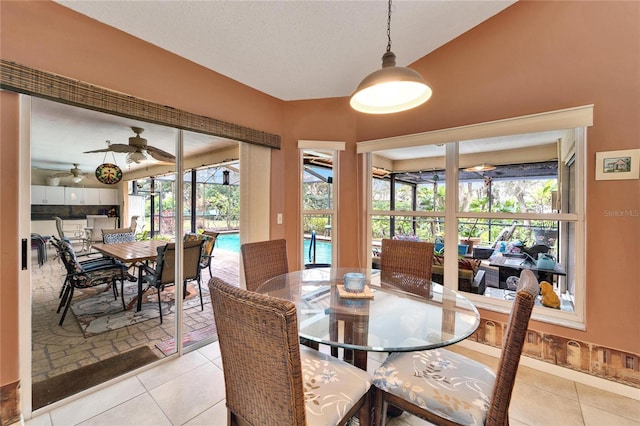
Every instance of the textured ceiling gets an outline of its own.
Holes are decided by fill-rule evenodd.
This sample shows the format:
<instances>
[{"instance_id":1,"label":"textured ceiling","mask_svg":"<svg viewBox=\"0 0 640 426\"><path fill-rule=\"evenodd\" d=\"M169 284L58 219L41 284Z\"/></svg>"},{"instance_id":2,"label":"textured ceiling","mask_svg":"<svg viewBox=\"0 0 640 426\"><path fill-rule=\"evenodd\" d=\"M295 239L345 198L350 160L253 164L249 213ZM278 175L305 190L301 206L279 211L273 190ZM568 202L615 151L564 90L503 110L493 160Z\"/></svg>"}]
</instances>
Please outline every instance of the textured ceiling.
<instances>
[{"instance_id":1,"label":"textured ceiling","mask_svg":"<svg viewBox=\"0 0 640 426\"><path fill-rule=\"evenodd\" d=\"M282 100L312 99L348 96L366 75L381 67L381 58L387 46L387 1L77 1L56 1L79 12ZM392 5L391 44L399 66L406 66L462 34L511 5L516 1L419 1L397 0Z\"/></svg>"},{"instance_id":2,"label":"textured ceiling","mask_svg":"<svg viewBox=\"0 0 640 426\"><path fill-rule=\"evenodd\" d=\"M57 3L144 40L263 92L283 100L312 99L349 96L363 77L381 67L381 57L386 48L387 1L134 1L74 0ZM107 139L114 143L127 143L127 138L133 136L130 126L145 127L143 135L150 144L171 152L176 133L171 129L36 99L33 106L32 151L32 166L41 169L67 171L77 162L83 171L90 171L105 160L105 154L82 154L83 151L105 148ZM419 1L397 0L393 3L391 28L392 48L400 66L408 65L511 5L515 1ZM203 147L226 146L233 142L192 134L187 136L185 148L187 155ZM118 164L124 165L124 154L115 154Z\"/></svg>"}]
</instances>

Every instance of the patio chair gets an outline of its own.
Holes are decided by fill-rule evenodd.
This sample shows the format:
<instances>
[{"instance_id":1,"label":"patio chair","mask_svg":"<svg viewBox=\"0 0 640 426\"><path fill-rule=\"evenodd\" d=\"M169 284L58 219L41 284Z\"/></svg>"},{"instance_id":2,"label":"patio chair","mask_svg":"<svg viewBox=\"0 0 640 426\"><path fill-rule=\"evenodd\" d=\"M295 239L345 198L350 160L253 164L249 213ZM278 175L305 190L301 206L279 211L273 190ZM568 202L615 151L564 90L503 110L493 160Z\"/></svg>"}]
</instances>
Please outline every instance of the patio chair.
<instances>
[{"instance_id":1,"label":"patio chair","mask_svg":"<svg viewBox=\"0 0 640 426\"><path fill-rule=\"evenodd\" d=\"M508 409L530 317L539 289L537 280L531 270L522 270L519 287L512 308L505 334L497 372L492 371L484 365L459 354L443 349L398 353L392 353L374 373L374 383L376 390L376 425L384 424L388 403L435 424L447 424L508 425Z\"/></svg>"},{"instance_id":2,"label":"patio chair","mask_svg":"<svg viewBox=\"0 0 640 426\"><path fill-rule=\"evenodd\" d=\"M286 244L286 240L282 239L248 243L246 243L241 246L242 259L247 290L254 291L261 285L268 280L282 274L288 273L288 264Z\"/></svg>"},{"instance_id":3,"label":"patio chair","mask_svg":"<svg viewBox=\"0 0 640 426\"><path fill-rule=\"evenodd\" d=\"M203 246L203 258L201 258L201 269L208 268L210 276L212 276L211 263L213 257L213 249L215 248L215 244L219 235L219 232L209 231L203 231L202 234L211 238L210 242L205 242L205 246Z\"/></svg>"},{"instance_id":4,"label":"patio chair","mask_svg":"<svg viewBox=\"0 0 640 426\"><path fill-rule=\"evenodd\" d=\"M131 217L129 229L134 233L134 236L137 232L138 222L139 216L137 215L135 215Z\"/></svg>"},{"instance_id":5,"label":"patio chair","mask_svg":"<svg viewBox=\"0 0 640 426\"><path fill-rule=\"evenodd\" d=\"M201 256L199 261L200 273L205 268L209 268L209 276L212 277L211 266L212 250L213 250L218 233L214 232L209 232L205 231L201 233L186 233L184 237L184 241L194 241L203 240Z\"/></svg>"},{"instance_id":6,"label":"patio chair","mask_svg":"<svg viewBox=\"0 0 640 426\"><path fill-rule=\"evenodd\" d=\"M118 219L115 217L109 217L105 215L87 215L87 235L89 247L89 251L91 251L92 243L103 242L102 229L113 229L117 227L117 223Z\"/></svg>"},{"instance_id":7,"label":"patio chair","mask_svg":"<svg viewBox=\"0 0 640 426\"><path fill-rule=\"evenodd\" d=\"M131 242L135 241L135 233L129 228L118 228L114 229L102 229L102 239L103 243L108 244L127 242Z\"/></svg>"},{"instance_id":8,"label":"patio chair","mask_svg":"<svg viewBox=\"0 0 640 426\"><path fill-rule=\"evenodd\" d=\"M117 263L115 259L103 256L96 253L82 253L80 254L76 253L72 245L67 241L59 239L51 235L50 242L56 251L56 255L61 258L63 253L62 250L69 250L74 251L74 254L84 269L92 269L96 267L99 267L110 264Z\"/></svg>"},{"instance_id":9,"label":"patio chair","mask_svg":"<svg viewBox=\"0 0 640 426\"><path fill-rule=\"evenodd\" d=\"M126 309L125 305L123 288L127 270L127 266L113 260L109 263L86 263L82 264L78 259L71 245L65 241L61 241L60 248L60 256L67 272L61 293L61 300L57 310L58 314L63 305L65 306L59 325L63 324L66 315L71 303L75 289L83 289L97 286L105 284L112 287L115 300L118 295L117 284L118 279L121 283L121 291L123 310Z\"/></svg>"},{"instance_id":10,"label":"patio chair","mask_svg":"<svg viewBox=\"0 0 640 426\"><path fill-rule=\"evenodd\" d=\"M37 261L40 268L47 260L47 250L46 245L50 237L43 237L42 235L35 233L31 233L30 239L31 243L31 250L35 249L37 254Z\"/></svg>"},{"instance_id":11,"label":"patio chair","mask_svg":"<svg viewBox=\"0 0 640 426\"><path fill-rule=\"evenodd\" d=\"M430 295L430 286L434 243L404 240L382 239L382 251L380 257L382 283L393 283L393 285L409 292L427 297Z\"/></svg>"},{"instance_id":12,"label":"patio chair","mask_svg":"<svg viewBox=\"0 0 640 426\"><path fill-rule=\"evenodd\" d=\"M298 326L296 308L292 302L232 286L214 276L208 284L210 290L224 373L228 424L279 425L346 425L350 418L358 413L361 426L369 423L371 378L365 371L325 354L300 345L298 338ZM319 377L331 378L326 381Z\"/></svg>"},{"instance_id":13,"label":"patio chair","mask_svg":"<svg viewBox=\"0 0 640 426\"><path fill-rule=\"evenodd\" d=\"M148 265L140 265L138 280L142 283L148 283L148 288L153 287L157 289L159 311L160 315L160 323L163 323L161 293L167 285L175 285L175 243L169 243L157 249L158 254L156 260L155 269ZM203 240L191 241L183 242L183 299L187 297L187 282L195 280L197 281L201 305L201 310L204 310L199 269L199 262Z\"/></svg>"},{"instance_id":14,"label":"patio chair","mask_svg":"<svg viewBox=\"0 0 640 426\"><path fill-rule=\"evenodd\" d=\"M78 242L82 244L82 251L90 246L90 240L85 230L78 230L77 235L71 236L65 235L64 228L64 220L57 216L53 216L56 223L56 228L60 239L66 241L70 243L74 242Z\"/></svg>"}]
</instances>

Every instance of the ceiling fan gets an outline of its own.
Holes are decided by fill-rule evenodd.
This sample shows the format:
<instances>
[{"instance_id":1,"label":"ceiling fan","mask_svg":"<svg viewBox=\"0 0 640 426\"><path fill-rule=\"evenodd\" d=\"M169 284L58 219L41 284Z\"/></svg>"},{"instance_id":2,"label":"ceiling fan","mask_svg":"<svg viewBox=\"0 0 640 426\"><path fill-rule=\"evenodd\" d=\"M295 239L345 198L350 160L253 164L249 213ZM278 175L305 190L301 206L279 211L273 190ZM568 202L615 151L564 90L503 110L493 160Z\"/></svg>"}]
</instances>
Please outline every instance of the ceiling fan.
<instances>
[{"instance_id":1,"label":"ceiling fan","mask_svg":"<svg viewBox=\"0 0 640 426\"><path fill-rule=\"evenodd\" d=\"M159 161L166 162L175 162L175 156L165 151L147 144L147 140L139 136L145 130L138 127L131 127L132 131L137 135L129 138L129 144L114 144L107 141L108 147L104 149L83 152L86 153L111 152L122 153L127 153L126 159L127 163L139 163L147 159L147 154Z\"/></svg>"},{"instance_id":2,"label":"ceiling fan","mask_svg":"<svg viewBox=\"0 0 640 426\"><path fill-rule=\"evenodd\" d=\"M68 171L70 172L63 172L52 175L52 177L56 178L60 178L71 177L72 182L77 183L78 183L83 180L86 176L86 174L81 171L78 166L80 166L74 162L73 166L75 166Z\"/></svg>"}]
</instances>

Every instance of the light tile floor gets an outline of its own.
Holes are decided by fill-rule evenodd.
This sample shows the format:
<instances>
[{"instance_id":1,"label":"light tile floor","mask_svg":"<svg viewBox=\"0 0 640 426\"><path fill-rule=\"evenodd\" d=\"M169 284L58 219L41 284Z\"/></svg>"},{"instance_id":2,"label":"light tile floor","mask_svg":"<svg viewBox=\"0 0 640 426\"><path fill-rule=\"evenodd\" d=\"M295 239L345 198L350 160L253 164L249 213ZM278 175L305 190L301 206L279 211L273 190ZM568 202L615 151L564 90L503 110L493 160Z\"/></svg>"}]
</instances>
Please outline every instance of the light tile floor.
<instances>
[{"instance_id":1,"label":"light tile floor","mask_svg":"<svg viewBox=\"0 0 640 426\"><path fill-rule=\"evenodd\" d=\"M224 382L218 342L203 347L182 357L168 361L117 383L57 407L26 421L26 426L113 425L117 426L134 425L226 425L226 409L224 403ZM579 425L596 426L640 425L640 401L604 391L520 365L510 408L510 423L515 426L528 425ZM497 358L454 345L452 349L495 368ZM386 423L391 426L424 425L429 424L406 413ZM369 359L369 370L374 371L385 354L372 354ZM637 395L640 390L629 388Z\"/></svg>"}]
</instances>

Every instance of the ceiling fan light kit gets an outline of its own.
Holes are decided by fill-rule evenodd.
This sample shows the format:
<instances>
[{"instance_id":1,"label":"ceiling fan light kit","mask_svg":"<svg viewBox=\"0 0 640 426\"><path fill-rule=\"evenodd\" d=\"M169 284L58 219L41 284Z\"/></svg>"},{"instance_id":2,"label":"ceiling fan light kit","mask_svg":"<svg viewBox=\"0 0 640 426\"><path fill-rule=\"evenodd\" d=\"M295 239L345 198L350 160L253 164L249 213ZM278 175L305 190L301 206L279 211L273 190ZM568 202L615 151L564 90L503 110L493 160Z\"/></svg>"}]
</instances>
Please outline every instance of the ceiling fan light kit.
<instances>
[{"instance_id":1,"label":"ceiling fan light kit","mask_svg":"<svg viewBox=\"0 0 640 426\"><path fill-rule=\"evenodd\" d=\"M375 71L364 78L358 86L350 100L350 104L353 109L360 112L372 114L385 114L405 111L421 105L431 97L433 91L424 81L420 74L409 68L396 66L396 56L391 50L390 24L391 20L391 0L388 1L388 21L387 30L388 42L386 51L382 58L382 69Z\"/></svg>"},{"instance_id":2,"label":"ceiling fan light kit","mask_svg":"<svg viewBox=\"0 0 640 426\"><path fill-rule=\"evenodd\" d=\"M135 152L131 152L126 155L126 162L128 163L132 163L132 162L137 164L147 159L146 157L142 152L138 151L133 151Z\"/></svg>"},{"instance_id":3,"label":"ceiling fan light kit","mask_svg":"<svg viewBox=\"0 0 640 426\"><path fill-rule=\"evenodd\" d=\"M86 175L79 168L79 164L75 163L72 165L75 166L68 171L70 172L64 172L55 174L47 178L47 183L48 182L50 186L58 186L60 182L60 178L70 177L73 183L80 183Z\"/></svg>"}]
</instances>

